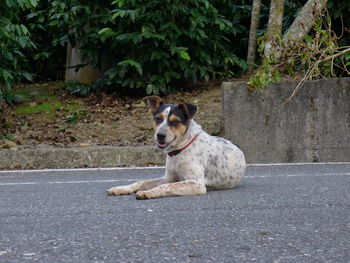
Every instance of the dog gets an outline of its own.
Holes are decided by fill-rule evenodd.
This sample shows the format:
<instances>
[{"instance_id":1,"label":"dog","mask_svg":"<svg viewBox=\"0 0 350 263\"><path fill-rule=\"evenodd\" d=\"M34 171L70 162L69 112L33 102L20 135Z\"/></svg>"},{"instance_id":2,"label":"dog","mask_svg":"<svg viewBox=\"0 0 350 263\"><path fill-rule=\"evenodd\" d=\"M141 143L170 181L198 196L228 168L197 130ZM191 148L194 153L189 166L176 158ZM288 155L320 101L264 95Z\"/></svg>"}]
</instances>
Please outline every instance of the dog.
<instances>
[{"instance_id":1,"label":"dog","mask_svg":"<svg viewBox=\"0 0 350 263\"><path fill-rule=\"evenodd\" d=\"M229 141L222 138L210 135L202 130L201 126L194 121L193 117L197 111L197 107L191 103L169 104L164 103L159 96L150 96L145 98L148 102L149 108L154 118L153 125L155 132L154 138L157 147L166 153L166 171L163 177L156 179L137 182L129 185L113 187L107 191L107 195L126 195L135 193L136 199L148 199L169 196L176 196L197 195L206 194L207 190L231 189L237 185L244 176L246 168L246 162L243 152L235 145Z\"/></svg>"}]
</instances>

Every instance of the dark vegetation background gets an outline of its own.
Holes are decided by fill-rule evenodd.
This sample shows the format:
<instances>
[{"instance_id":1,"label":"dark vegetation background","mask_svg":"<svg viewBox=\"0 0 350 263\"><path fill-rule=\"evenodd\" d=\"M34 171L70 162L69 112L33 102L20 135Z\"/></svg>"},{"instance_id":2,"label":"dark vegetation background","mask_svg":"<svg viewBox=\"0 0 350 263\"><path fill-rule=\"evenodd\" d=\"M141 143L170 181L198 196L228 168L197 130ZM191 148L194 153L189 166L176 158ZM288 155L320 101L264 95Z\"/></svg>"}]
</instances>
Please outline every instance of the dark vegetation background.
<instances>
[{"instance_id":1,"label":"dark vegetation background","mask_svg":"<svg viewBox=\"0 0 350 263\"><path fill-rule=\"evenodd\" d=\"M76 85L72 92L116 91L131 94L136 92L140 94L166 94L176 91L185 84L194 83L200 80L207 80L238 77L246 71L246 54L252 1L246 0L227 1L223 0L198 0L192 1L166 0L162 1L150 0L103 0L99 1L83 0L3 0L0 9L0 100L5 100L10 103L17 100L11 89L16 82L44 82L64 79L67 43L78 48L87 58L87 63L105 71L104 77L88 87ZM331 19L331 28L339 38L339 46L350 46L350 1L330 0L328 4L328 13ZM283 29L287 29L306 0L286 0ZM259 35L266 33L270 1L263 1ZM350 60L348 55L345 60ZM77 65L77 68L85 65Z\"/></svg>"}]
</instances>

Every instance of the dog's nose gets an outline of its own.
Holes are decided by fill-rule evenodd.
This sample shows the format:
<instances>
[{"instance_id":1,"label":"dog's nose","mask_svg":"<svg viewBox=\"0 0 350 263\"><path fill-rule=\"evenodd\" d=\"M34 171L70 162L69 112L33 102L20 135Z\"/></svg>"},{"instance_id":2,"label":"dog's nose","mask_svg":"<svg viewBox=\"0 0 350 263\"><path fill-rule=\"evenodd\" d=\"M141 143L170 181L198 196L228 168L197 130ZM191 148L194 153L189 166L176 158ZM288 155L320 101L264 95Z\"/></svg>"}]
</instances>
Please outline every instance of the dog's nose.
<instances>
[{"instance_id":1,"label":"dog's nose","mask_svg":"<svg viewBox=\"0 0 350 263\"><path fill-rule=\"evenodd\" d=\"M157 135L157 140L160 141L164 141L166 136L166 135L159 133Z\"/></svg>"}]
</instances>

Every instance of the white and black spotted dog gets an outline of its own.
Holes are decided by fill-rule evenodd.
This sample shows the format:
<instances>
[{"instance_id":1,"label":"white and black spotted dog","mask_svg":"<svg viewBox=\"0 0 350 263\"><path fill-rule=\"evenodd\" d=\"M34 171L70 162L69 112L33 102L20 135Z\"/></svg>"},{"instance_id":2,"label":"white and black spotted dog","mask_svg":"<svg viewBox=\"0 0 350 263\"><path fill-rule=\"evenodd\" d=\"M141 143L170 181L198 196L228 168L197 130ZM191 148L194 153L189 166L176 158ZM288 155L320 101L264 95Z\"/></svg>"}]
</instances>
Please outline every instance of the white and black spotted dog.
<instances>
[{"instance_id":1,"label":"white and black spotted dog","mask_svg":"<svg viewBox=\"0 0 350 263\"><path fill-rule=\"evenodd\" d=\"M136 193L136 199L146 199L170 196L179 196L205 194L208 189L229 189L235 187L241 180L245 173L246 165L244 154L240 149L229 141L219 137L211 136L202 130L200 126L192 119L197 110L196 106L189 103L183 103L176 105L163 103L161 99L157 96L151 96L146 98L154 118L155 141L158 148L163 150L167 154L166 161L166 171L163 177L156 179L136 182L130 185L113 187L106 192L110 195L124 195Z\"/></svg>"}]
</instances>

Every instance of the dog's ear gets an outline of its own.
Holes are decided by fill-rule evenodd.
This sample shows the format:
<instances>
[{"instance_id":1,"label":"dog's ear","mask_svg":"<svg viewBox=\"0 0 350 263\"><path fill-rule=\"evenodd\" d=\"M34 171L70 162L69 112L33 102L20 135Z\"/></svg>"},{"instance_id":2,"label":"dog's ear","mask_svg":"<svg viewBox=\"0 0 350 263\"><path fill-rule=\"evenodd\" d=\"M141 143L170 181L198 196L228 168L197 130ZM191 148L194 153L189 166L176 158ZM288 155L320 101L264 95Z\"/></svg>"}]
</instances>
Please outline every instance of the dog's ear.
<instances>
[{"instance_id":1,"label":"dog's ear","mask_svg":"<svg viewBox=\"0 0 350 263\"><path fill-rule=\"evenodd\" d=\"M186 117L189 117L187 118L192 119L195 114L197 111L197 106L194 105L190 103L182 103L178 105L183 111Z\"/></svg>"},{"instance_id":2,"label":"dog's ear","mask_svg":"<svg viewBox=\"0 0 350 263\"><path fill-rule=\"evenodd\" d=\"M150 110L152 114L159 108L159 106L163 104L163 102L160 97L156 96L149 96L144 98L146 100L147 100L149 107Z\"/></svg>"}]
</instances>

